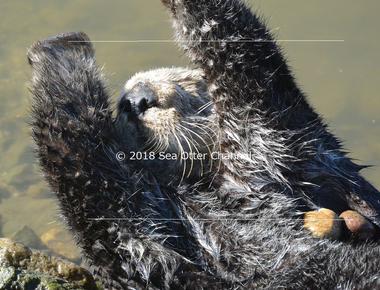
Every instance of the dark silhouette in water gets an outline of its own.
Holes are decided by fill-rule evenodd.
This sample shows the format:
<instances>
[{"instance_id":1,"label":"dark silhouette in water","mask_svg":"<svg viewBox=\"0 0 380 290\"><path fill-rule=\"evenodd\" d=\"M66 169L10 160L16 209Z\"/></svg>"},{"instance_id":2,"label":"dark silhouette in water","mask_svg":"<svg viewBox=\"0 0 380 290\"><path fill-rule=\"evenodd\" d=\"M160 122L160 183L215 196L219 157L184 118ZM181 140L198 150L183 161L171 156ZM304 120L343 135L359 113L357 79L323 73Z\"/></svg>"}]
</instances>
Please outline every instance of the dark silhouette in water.
<instances>
[{"instance_id":1,"label":"dark silhouette in water","mask_svg":"<svg viewBox=\"0 0 380 290\"><path fill-rule=\"evenodd\" d=\"M63 34L35 43L27 54L33 69L32 90L34 97L32 113L33 136L38 146L38 157L49 184L58 197L62 212L92 270L108 289L366 289L380 289L380 245L374 242L353 243L314 239L303 227L302 211L326 207L338 213L353 208L375 224L380 225L380 193L358 174L361 168L345 156L337 139L329 133L321 120L308 104L303 94L297 87L278 48L262 23L240 0L164 0L172 14L178 41L193 61L203 70L213 104L216 132L212 139L222 153L232 153L240 157L221 161L216 171L201 177L182 178L181 186L166 182L169 176L176 180L177 166L159 166L159 162L131 161L129 154L122 163L115 157L117 152L139 149L146 134L130 100L121 98L117 117L113 118L102 76L94 61L94 49L84 33Z\"/></svg>"}]
</instances>

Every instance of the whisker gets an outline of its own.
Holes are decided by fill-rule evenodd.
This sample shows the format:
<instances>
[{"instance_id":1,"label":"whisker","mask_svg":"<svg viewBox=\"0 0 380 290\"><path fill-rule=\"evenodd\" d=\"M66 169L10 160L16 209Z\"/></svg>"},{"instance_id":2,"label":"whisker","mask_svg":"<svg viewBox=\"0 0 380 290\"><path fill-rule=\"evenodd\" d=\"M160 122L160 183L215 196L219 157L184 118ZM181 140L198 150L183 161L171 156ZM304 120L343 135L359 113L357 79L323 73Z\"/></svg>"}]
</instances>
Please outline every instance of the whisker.
<instances>
[{"instance_id":1,"label":"whisker","mask_svg":"<svg viewBox=\"0 0 380 290\"><path fill-rule=\"evenodd\" d=\"M196 115L201 113L201 112L205 110L213 104L213 102L211 101L209 102L208 102L200 107L198 111L197 110Z\"/></svg>"},{"instance_id":2,"label":"whisker","mask_svg":"<svg viewBox=\"0 0 380 290\"><path fill-rule=\"evenodd\" d=\"M180 124L178 125L183 128L185 130L195 135L204 143L210 154L210 158L211 156L211 152L209 147L203 137L202 137L194 131ZM201 176L203 176L204 170L203 160L201 158ZM200 152L195 144L192 142L194 146L195 150L196 148L197 153L201 153ZM197 141L192 138L196 144L200 145ZM210 167L212 167L212 159L211 162Z\"/></svg>"},{"instance_id":3,"label":"whisker","mask_svg":"<svg viewBox=\"0 0 380 290\"><path fill-rule=\"evenodd\" d=\"M222 163L220 159L218 159L218 164L217 169L214 173L213 176L210 180L209 186L210 184L210 187L213 183L216 177L219 173L221 168L221 165ZM220 141L217 142L219 146L218 146L219 151L217 152L222 152L221 149L221 145ZM220 137L221 136L216 136L217 138L216 140L221 140Z\"/></svg>"},{"instance_id":4,"label":"whisker","mask_svg":"<svg viewBox=\"0 0 380 290\"><path fill-rule=\"evenodd\" d=\"M179 147L180 152L181 156L184 151L181 143L178 137L175 132L174 130L173 134L176 140ZM180 184L181 184L185 177L186 171L186 160L184 160L180 159L181 163L182 163L183 160L184 162L184 167L182 175L180 182Z\"/></svg>"},{"instance_id":5,"label":"whisker","mask_svg":"<svg viewBox=\"0 0 380 290\"><path fill-rule=\"evenodd\" d=\"M191 145L189 141L188 140L188 139L181 130L178 130L178 131L182 136L187 144L188 144L190 153L190 160L191 162L189 172L187 176L188 178L191 175L194 165L193 153Z\"/></svg>"},{"instance_id":6,"label":"whisker","mask_svg":"<svg viewBox=\"0 0 380 290\"><path fill-rule=\"evenodd\" d=\"M210 127L205 125L201 123L192 123L184 121L183 122L192 126L197 127L201 130L210 138L211 142L211 144L213 144L212 139L213 141L215 137L215 133L210 129ZM214 135L209 135L211 134L204 129L205 128L206 128L210 130L213 134Z\"/></svg>"},{"instance_id":7,"label":"whisker","mask_svg":"<svg viewBox=\"0 0 380 290\"><path fill-rule=\"evenodd\" d=\"M145 143L147 143L144 147L149 145L150 144L151 144L150 147L146 148L145 151L150 152L155 152L157 145L159 141L159 139L153 137L147 140L150 141Z\"/></svg>"}]
</instances>

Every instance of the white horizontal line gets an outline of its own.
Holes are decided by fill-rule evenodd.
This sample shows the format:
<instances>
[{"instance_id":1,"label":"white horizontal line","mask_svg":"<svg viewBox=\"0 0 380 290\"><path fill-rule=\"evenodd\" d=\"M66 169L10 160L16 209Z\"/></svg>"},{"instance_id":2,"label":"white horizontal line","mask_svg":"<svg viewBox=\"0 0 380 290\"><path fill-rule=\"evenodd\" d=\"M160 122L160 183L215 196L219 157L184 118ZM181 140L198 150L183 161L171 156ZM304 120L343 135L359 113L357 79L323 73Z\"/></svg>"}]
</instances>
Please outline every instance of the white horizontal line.
<instances>
[{"instance_id":1,"label":"white horizontal line","mask_svg":"<svg viewBox=\"0 0 380 290\"><path fill-rule=\"evenodd\" d=\"M88 218L89 221L144 221L148 220L157 221L189 221L186 219L164 219L144 218ZM248 219L238 218L216 218L214 219L195 219L193 220L200 221L235 221L233 220L240 221L263 220L294 220L298 218L280 218L276 219L272 218L273 219L267 218L252 218ZM313 220L337 220L341 221L343 219L329 219L327 218L323 219L319 219L313 218Z\"/></svg>"},{"instance_id":2,"label":"white horizontal line","mask_svg":"<svg viewBox=\"0 0 380 290\"><path fill-rule=\"evenodd\" d=\"M180 42L211 43L217 42L230 43L268 43L289 42L302 42L306 43L311 42L330 42L332 43L343 42L346 40L340 39L290 39L268 40L241 40L237 41L229 40L214 40L192 41L184 41L166 40L143 39L139 40L104 40L82 41L77 41L73 40L68 42L77 43L85 43L89 42L96 43L171 43Z\"/></svg>"}]
</instances>

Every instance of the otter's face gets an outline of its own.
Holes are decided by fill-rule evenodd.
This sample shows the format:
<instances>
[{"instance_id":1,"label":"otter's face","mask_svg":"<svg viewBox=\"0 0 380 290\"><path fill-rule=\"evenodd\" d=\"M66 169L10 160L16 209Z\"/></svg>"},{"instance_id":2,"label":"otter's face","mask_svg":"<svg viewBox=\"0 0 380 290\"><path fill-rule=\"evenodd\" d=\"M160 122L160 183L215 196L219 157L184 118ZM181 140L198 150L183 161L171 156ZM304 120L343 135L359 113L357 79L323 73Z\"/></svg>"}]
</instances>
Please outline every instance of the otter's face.
<instances>
[{"instance_id":1,"label":"otter's face","mask_svg":"<svg viewBox=\"0 0 380 290\"><path fill-rule=\"evenodd\" d=\"M128 126L135 124L138 132L140 143L138 147L144 152L167 153L177 153L179 163L184 167L184 177L193 175L195 169L202 174L206 169L207 157L214 149L215 144L214 115L214 109L207 92L207 87L201 71L181 68L169 68L167 69L159 69L137 74L126 83L121 97L118 104L118 115L127 117L117 119L124 120L117 126ZM198 159L195 155L202 156ZM182 160L185 155L187 160Z\"/></svg>"}]
</instances>

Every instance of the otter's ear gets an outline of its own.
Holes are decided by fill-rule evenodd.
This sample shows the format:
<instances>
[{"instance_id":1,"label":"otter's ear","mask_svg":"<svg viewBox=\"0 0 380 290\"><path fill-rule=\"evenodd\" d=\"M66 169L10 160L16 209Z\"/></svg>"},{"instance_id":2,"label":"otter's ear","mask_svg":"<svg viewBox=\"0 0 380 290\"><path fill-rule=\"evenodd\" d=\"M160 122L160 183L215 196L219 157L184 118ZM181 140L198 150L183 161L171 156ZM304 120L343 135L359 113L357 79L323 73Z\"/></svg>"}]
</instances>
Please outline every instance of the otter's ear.
<instances>
[{"instance_id":1,"label":"otter's ear","mask_svg":"<svg viewBox=\"0 0 380 290\"><path fill-rule=\"evenodd\" d=\"M33 64L38 63L44 55L51 55L57 56L63 52L69 50L77 50L79 53L84 54L88 57L94 57L94 50L89 38L85 33L81 32L67 32L69 33L64 33L48 38L44 40L35 42L27 52L27 56L29 64L33 66Z\"/></svg>"}]
</instances>

